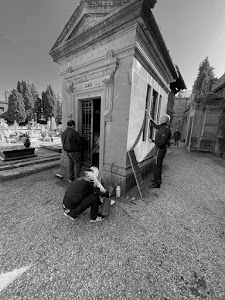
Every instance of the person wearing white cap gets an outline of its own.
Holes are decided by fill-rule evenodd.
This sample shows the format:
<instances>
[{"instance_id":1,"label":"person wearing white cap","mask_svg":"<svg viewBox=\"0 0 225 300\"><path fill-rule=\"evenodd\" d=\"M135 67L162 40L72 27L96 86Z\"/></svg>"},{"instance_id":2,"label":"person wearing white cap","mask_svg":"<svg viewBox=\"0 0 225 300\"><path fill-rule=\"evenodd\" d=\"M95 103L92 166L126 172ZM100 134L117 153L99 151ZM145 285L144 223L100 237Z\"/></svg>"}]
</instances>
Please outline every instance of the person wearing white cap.
<instances>
[{"instance_id":1,"label":"person wearing white cap","mask_svg":"<svg viewBox=\"0 0 225 300\"><path fill-rule=\"evenodd\" d=\"M153 184L149 186L152 188L160 188L161 183L161 179L162 167L163 160L167 151L167 146L169 146L172 135L171 131L168 125L170 121L170 116L166 114L162 115L159 121L159 125L157 125L151 117L147 110L146 111L147 116L150 120L151 124L154 128L158 129L156 133L155 139L154 141L157 148L156 156L156 160L154 165L153 168L154 177Z\"/></svg>"},{"instance_id":2,"label":"person wearing white cap","mask_svg":"<svg viewBox=\"0 0 225 300\"><path fill-rule=\"evenodd\" d=\"M102 185L98 180L99 171L97 167L92 167L87 171L85 171L84 176L73 181L69 186L65 193L62 206L63 205L64 215L75 221L79 215L83 213L86 209L90 207L91 209L90 216L91 214L90 222L102 221L105 218L99 212L99 207L102 203L99 196L109 198L109 193Z\"/></svg>"},{"instance_id":3,"label":"person wearing white cap","mask_svg":"<svg viewBox=\"0 0 225 300\"><path fill-rule=\"evenodd\" d=\"M176 129L173 135L174 141L174 146L178 146L178 142L180 138L180 133L178 129Z\"/></svg>"}]
</instances>

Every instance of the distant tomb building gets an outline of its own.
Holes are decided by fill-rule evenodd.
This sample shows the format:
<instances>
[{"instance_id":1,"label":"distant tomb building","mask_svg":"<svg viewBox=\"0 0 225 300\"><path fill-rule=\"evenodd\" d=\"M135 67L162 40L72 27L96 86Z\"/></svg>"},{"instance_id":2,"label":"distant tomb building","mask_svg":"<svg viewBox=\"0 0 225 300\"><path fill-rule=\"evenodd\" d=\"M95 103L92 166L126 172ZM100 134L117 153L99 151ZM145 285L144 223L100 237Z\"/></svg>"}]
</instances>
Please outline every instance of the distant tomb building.
<instances>
[{"instance_id":1,"label":"distant tomb building","mask_svg":"<svg viewBox=\"0 0 225 300\"><path fill-rule=\"evenodd\" d=\"M212 87L212 92L216 93L221 97L225 99L225 72L216 82Z\"/></svg>"},{"instance_id":2,"label":"distant tomb building","mask_svg":"<svg viewBox=\"0 0 225 300\"><path fill-rule=\"evenodd\" d=\"M172 132L174 133L177 128L181 134L181 138L182 140L184 139L184 135L182 134L184 130L185 117L185 113L186 107L188 103L189 99L191 95L191 91L180 91L176 96L174 99L173 111L171 121L171 125L170 127Z\"/></svg>"},{"instance_id":3,"label":"distant tomb building","mask_svg":"<svg viewBox=\"0 0 225 300\"><path fill-rule=\"evenodd\" d=\"M225 152L225 73L212 87L210 92L203 93L199 96L197 98L193 98L186 108L186 113L187 121L186 123L187 127L185 143L187 149L191 150L211 152L219 156L224 156Z\"/></svg>"},{"instance_id":4,"label":"distant tomb building","mask_svg":"<svg viewBox=\"0 0 225 300\"><path fill-rule=\"evenodd\" d=\"M69 119L75 119L77 129L84 141L83 154L83 167L90 167L93 161L92 152L94 141L94 134L99 132L99 167L101 176L105 183L112 183L122 186L122 194L131 188L135 182L130 162L127 154L130 149L134 149L142 174L150 171L155 149L148 153L149 138L154 139L156 130L149 128L145 116L146 108L157 122L162 114L168 113L168 94L172 102L175 94L181 89L186 88L177 68L173 63L154 17L151 11L154 7L156 0L120 0L104 1L82 0L67 23L50 51L53 60L60 65L60 76L62 80L62 121L64 130ZM172 104L169 110L172 111Z\"/></svg>"},{"instance_id":5,"label":"distant tomb building","mask_svg":"<svg viewBox=\"0 0 225 300\"><path fill-rule=\"evenodd\" d=\"M5 98L4 100L0 100L0 115L2 114L8 110L8 96L9 96L8 92L5 92Z\"/></svg>"},{"instance_id":6,"label":"distant tomb building","mask_svg":"<svg viewBox=\"0 0 225 300\"><path fill-rule=\"evenodd\" d=\"M220 109L221 113L218 120L218 128L216 136L215 154L224 158L225 158L225 72L212 87L212 91L216 93L221 97L223 98L222 105L221 103Z\"/></svg>"}]
</instances>

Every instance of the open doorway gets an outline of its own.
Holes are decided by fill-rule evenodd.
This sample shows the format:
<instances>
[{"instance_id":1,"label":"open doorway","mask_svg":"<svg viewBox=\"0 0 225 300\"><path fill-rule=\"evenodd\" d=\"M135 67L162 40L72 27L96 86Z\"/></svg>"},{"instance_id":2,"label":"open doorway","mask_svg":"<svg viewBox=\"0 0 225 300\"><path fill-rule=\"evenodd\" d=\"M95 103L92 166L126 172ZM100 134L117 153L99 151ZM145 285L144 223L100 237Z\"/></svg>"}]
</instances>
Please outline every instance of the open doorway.
<instances>
[{"instance_id":1,"label":"open doorway","mask_svg":"<svg viewBox=\"0 0 225 300\"><path fill-rule=\"evenodd\" d=\"M94 99L93 102L93 139L92 158L92 165L97 167L98 169L99 167L99 159L100 141L100 123L101 105L100 100Z\"/></svg>"},{"instance_id":2,"label":"open doorway","mask_svg":"<svg viewBox=\"0 0 225 300\"><path fill-rule=\"evenodd\" d=\"M83 167L89 167L93 165L99 168L99 164L100 142L100 137L101 103L101 98L95 98L93 99L81 100L82 106L81 104L82 114L82 122L81 120L82 128L81 130L83 139L83 147L82 151L83 155Z\"/></svg>"}]
</instances>

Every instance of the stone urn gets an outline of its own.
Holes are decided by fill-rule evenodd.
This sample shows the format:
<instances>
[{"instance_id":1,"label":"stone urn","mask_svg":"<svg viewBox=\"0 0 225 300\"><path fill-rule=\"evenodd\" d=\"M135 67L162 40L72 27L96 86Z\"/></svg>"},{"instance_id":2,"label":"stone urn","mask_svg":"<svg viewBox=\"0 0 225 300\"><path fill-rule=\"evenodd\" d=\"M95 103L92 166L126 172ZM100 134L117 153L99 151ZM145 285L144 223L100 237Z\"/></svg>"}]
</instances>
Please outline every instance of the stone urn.
<instances>
[{"instance_id":1,"label":"stone urn","mask_svg":"<svg viewBox=\"0 0 225 300\"><path fill-rule=\"evenodd\" d=\"M31 144L30 139L27 137L24 143L24 146L27 148L29 148Z\"/></svg>"}]
</instances>

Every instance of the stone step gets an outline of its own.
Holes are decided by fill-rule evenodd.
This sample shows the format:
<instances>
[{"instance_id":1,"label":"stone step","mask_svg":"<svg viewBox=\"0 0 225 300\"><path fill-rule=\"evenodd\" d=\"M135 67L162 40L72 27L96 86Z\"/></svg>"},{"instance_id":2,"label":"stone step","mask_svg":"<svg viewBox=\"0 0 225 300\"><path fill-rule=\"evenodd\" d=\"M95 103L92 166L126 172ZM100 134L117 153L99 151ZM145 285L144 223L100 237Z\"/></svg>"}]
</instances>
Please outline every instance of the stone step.
<instances>
[{"instance_id":1,"label":"stone step","mask_svg":"<svg viewBox=\"0 0 225 300\"><path fill-rule=\"evenodd\" d=\"M47 161L40 163L34 163L33 165L25 166L18 167L13 169L3 170L0 171L0 181L5 181L12 180L18 178L22 178L20 177L26 176L39 172L53 168L59 167L60 165L60 160L58 159L59 160Z\"/></svg>"},{"instance_id":2,"label":"stone step","mask_svg":"<svg viewBox=\"0 0 225 300\"><path fill-rule=\"evenodd\" d=\"M60 154L54 154L52 155L47 157L41 158L37 158L32 160L22 161L16 161L5 164L0 165L0 171L3 171L17 168L24 167L36 164L40 164L53 161L60 161Z\"/></svg>"}]
</instances>

